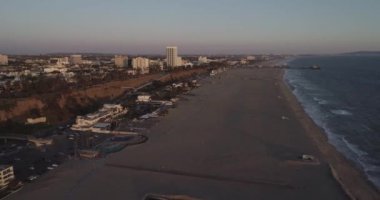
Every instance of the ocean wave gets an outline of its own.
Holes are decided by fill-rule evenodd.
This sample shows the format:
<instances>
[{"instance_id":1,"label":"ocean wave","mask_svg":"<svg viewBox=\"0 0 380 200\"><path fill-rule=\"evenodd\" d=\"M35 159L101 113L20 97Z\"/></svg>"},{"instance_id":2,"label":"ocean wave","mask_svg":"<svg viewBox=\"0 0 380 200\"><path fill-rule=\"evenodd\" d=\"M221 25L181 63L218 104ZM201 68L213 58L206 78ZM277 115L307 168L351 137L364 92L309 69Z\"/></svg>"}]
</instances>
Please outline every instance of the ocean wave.
<instances>
[{"instance_id":1,"label":"ocean wave","mask_svg":"<svg viewBox=\"0 0 380 200\"><path fill-rule=\"evenodd\" d=\"M366 152L361 150L358 146L351 143L345 138L347 137L342 137L342 140L347 148L352 152L355 154L356 158L356 160L358 160L359 161L362 156L366 156L369 154ZM362 165L363 167L365 166L363 165Z\"/></svg>"},{"instance_id":2,"label":"ocean wave","mask_svg":"<svg viewBox=\"0 0 380 200\"><path fill-rule=\"evenodd\" d=\"M373 98L371 97L374 101L367 102L369 105L361 105L361 99L357 100L361 93L365 94L367 90L361 91L359 87L352 88L352 83L348 81L344 82L347 78L354 77L357 81L354 69L351 74L347 73L344 80L340 75L342 70L334 71L336 68L331 67L331 71L326 67L323 76L307 71L288 70L283 77L302 106L304 110L316 124L323 129L328 139L328 142L334 146L340 152L366 174L367 178L380 189L380 157L378 145L380 143L378 132L379 123L378 110L374 110L371 102L373 102L377 105L376 101L380 96L375 94ZM372 84L369 88L376 88ZM306 65L303 63L298 63L298 65ZM342 86L342 81L346 84ZM327 84L323 81L329 81Z\"/></svg>"},{"instance_id":3,"label":"ocean wave","mask_svg":"<svg viewBox=\"0 0 380 200\"><path fill-rule=\"evenodd\" d=\"M330 102L328 101L317 97L313 97L313 98L318 104L322 105L326 105Z\"/></svg>"},{"instance_id":4,"label":"ocean wave","mask_svg":"<svg viewBox=\"0 0 380 200\"><path fill-rule=\"evenodd\" d=\"M339 115L349 116L354 115L352 113L346 110L341 109L338 109L334 110L329 111L334 114Z\"/></svg>"}]
</instances>

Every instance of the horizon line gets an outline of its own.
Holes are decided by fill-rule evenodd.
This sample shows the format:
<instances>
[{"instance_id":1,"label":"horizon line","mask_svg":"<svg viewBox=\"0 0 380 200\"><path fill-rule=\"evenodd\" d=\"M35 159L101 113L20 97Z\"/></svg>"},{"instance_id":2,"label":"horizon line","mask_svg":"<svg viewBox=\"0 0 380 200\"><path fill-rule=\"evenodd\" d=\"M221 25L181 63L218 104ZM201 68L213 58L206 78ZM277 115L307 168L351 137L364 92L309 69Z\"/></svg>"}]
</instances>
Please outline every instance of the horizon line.
<instances>
[{"instance_id":1,"label":"horizon line","mask_svg":"<svg viewBox=\"0 0 380 200\"><path fill-rule=\"evenodd\" d=\"M295 56L300 55L337 55L342 54L365 53L380 53L380 50L359 50L355 51L344 52L334 53L306 53L308 52L302 53L247 53L202 53L183 53L179 55L186 56L216 56L220 55L221 56L225 55L224 56L228 55L229 56L233 55L237 56L242 55L291 55ZM0 54L4 55L13 56L31 56L56 55L73 55L77 54L86 55L96 54L107 55L126 55L137 56L141 55L146 56L164 56L167 54L163 53L139 53L105 52L90 52L82 51L64 52L56 52L34 53L11 53L1 52L0 50Z\"/></svg>"}]
</instances>

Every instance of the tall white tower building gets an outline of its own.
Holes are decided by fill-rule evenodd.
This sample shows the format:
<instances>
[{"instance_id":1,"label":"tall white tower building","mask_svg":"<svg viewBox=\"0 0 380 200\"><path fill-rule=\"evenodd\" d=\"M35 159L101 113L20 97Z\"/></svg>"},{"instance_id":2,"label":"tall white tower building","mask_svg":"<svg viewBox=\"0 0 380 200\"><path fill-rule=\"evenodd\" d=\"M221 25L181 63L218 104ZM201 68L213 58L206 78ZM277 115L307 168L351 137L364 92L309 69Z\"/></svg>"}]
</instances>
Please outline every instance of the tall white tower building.
<instances>
[{"instance_id":1,"label":"tall white tower building","mask_svg":"<svg viewBox=\"0 0 380 200\"><path fill-rule=\"evenodd\" d=\"M166 49L167 65L170 67L175 67L180 66L179 60L178 57L178 51L177 47L173 46L169 46L171 47L167 47Z\"/></svg>"}]
</instances>

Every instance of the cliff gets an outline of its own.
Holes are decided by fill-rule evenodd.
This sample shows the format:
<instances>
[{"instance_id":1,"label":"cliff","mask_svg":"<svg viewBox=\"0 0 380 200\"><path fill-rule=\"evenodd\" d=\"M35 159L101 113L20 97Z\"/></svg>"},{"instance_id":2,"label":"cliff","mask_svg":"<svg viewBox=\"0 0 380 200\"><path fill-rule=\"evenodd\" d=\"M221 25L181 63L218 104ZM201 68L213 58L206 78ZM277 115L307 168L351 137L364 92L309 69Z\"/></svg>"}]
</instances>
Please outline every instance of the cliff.
<instances>
[{"instance_id":1,"label":"cliff","mask_svg":"<svg viewBox=\"0 0 380 200\"><path fill-rule=\"evenodd\" d=\"M48 122L51 123L55 123L63 121L80 114L85 114L88 110L95 109L104 102L110 101L122 95L128 87L137 87L153 80L156 80L164 82L174 79L188 77L195 73L201 73L206 72L206 69L193 69L191 70L181 71L164 74L157 74L147 75L132 79L117 81L113 81L100 85L96 85L83 89L61 93L51 93L38 96L34 96L26 98L14 99L0 99L0 122L4 122L8 120L17 121L23 123L28 117L47 116Z\"/></svg>"}]
</instances>

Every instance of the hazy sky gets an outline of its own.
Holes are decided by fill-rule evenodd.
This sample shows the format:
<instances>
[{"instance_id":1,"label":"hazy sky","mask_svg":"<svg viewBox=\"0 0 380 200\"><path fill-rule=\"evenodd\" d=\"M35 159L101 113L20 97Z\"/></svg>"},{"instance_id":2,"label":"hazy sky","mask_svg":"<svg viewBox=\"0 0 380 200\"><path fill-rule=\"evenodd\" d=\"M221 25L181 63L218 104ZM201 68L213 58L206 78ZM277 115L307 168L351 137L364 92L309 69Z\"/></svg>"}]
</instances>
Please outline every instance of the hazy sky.
<instances>
[{"instance_id":1,"label":"hazy sky","mask_svg":"<svg viewBox=\"0 0 380 200\"><path fill-rule=\"evenodd\" d=\"M332 53L362 50L380 50L380 0L225 0L59 0L0 0L0 53L15 54L33 54L55 52L95 52L137 54L163 53L166 45L178 45L181 54L200 53L208 54L215 53Z\"/></svg>"}]
</instances>

